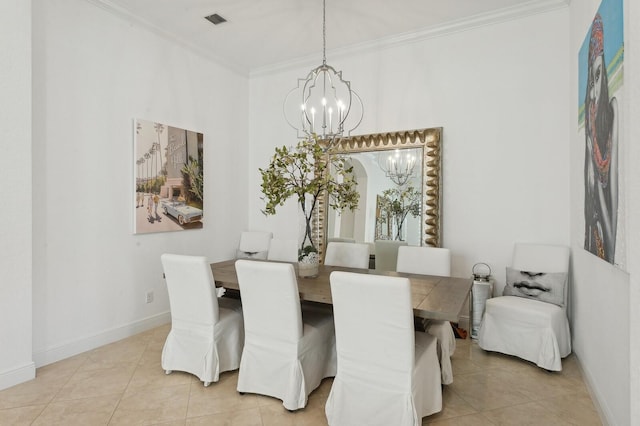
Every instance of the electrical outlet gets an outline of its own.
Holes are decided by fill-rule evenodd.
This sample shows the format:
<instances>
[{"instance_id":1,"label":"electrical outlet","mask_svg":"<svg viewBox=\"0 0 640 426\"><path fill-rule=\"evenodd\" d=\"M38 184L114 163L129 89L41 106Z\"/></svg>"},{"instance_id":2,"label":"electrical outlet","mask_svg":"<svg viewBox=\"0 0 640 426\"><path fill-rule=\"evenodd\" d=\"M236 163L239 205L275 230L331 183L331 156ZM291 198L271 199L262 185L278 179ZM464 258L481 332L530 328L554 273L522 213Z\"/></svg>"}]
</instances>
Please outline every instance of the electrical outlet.
<instances>
[{"instance_id":1,"label":"electrical outlet","mask_svg":"<svg viewBox=\"0 0 640 426\"><path fill-rule=\"evenodd\" d=\"M146 294L146 303L148 304L153 302L154 300L154 292L152 291L148 291Z\"/></svg>"}]
</instances>

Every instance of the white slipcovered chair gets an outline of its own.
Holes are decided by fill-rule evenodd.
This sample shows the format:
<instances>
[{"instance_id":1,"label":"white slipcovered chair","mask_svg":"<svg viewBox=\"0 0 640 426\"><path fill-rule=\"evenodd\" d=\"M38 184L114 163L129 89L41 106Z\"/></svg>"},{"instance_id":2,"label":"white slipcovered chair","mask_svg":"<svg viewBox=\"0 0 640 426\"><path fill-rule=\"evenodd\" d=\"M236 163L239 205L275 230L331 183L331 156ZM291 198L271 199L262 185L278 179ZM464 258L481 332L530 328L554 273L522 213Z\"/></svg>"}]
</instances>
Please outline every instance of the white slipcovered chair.
<instances>
[{"instance_id":1,"label":"white slipcovered chair","mask_svg":"<svg viewBox=\"0 0 640 426\"><path fill-rule=\"evenodd\" d=\"M381 271L396 271L397 266L398 248L407 245L407 241L391 240L375 240L375 269Z\"/></svg>"},{"instance_id":2,"label":"white slipcovered chair","mask_svg":"<svg viewBox=\"0 0 640 426\"><path fill-rule=\"evenodd\" d=\"M335 323L338 370L325 406L325 412L330 426L376 425L413 426L422 424L421 418L442 410L442 391L435 338L425 333L415 332L409 278L382 276L339 271L333 271L330 278Z\"/></svg>"},{"instance_id":3,"label":"white slipcovered chair","mask_svg":"<svg viewBox=\"0 0 640 426\"><path fill-rule=\"evenodd\" d=\"M402 246L398 248L397 271L401 272L440 276L451 276L451 254L450 249L424 246Z\"/></svg>"},{"instance_id":4,"label":"white slipcovered chair","mask_svg":"<svg viewBox=\"0 0 640 426\"><path fill-rule=\"evenodd\" d=\"M451 255L450 250L445 248L409 246L402 246L398 248L397 271L401 272L428 275L445 276L449 277L451 274ZM449 321L437 320L424 320L423 324L426 332L432 335L438 339L438 355L440 362L442 378L442 384L451 384L453 381L453 372L450 358L455 351L456 345L455 335Z\"/></svg>"},{"instance_id":5,"label":"white slipcovered chair","mask_svg":"<svg viewBox=\"0 0 640 426\"><path fill-rule=\"evenodd\" d=\"M362 243L332 242L328 242L327 246L324 264L330 266L336 266L353 268L368 269L369 263L369 245Z\"/></svg>"},{"instance_id":6,"label":"white slipcovered chair","mask_svg":"<svg viewBox=\"0 0 640 426\"><path fill-rule=\"evenodd\" d=\"M520 292L520 296L508 295L488 299L478 337L479 346L483 349L513 355L532 362L544 369L554 371L562 371L561 359L571 354L571 336L566 310L568 295L568 276L570 252L569 247L556 245L532 244L518 243L514 248L511 270L515 275L513 279L508 276L512 273L507 271L507 288L515 289L513 293ZM555 292L558 299L553 304L544 300ZM547 279L554 276L558 279Z\"/></svg>"},{"instance_id":7,"label":"white slipcovered chair","mask_svg":"<svg viewBox=\"0 0 640 426\"><path fill-rule=\"evenodd\" d=\"M342 237L328 237L327 240L327 242L338 242L355 243L355 239L354 238Z\"/></svg>"},{"instance_id":8,"label":"white slipcovered chair","mask_svg":"<svg viewBox=\"0 0 640 426\"><path fill-rule=\"evenodd\" d=\"M273 236L272 232L262 231L242 231L236 257L238 258L267 259L270 242Z\"/></svg>"},{"instance_id":9,"label":"white slipcovered chair","mask_svg":"<svg viewBox=\"0 0 640 426\"><path fill-rule=\"evenodd\" d=\"M298 262L298 245L297 240L291 239L283 239L271 238L267 258L269 260L275 261L294 262Z\"/></svg>"},{"instance_id":10,"label":"white slipcovered chair","mask_svg":"<svg viewBox=\"0 0 640 426\"><path fill-rule=\"evenodd\" d=\"M323 378L335 376L336 362L334 325L332 315L317 311L306 311L302 314L294 266L290 263L265 262L239 259L235 263L242 300L245 322L245 343L238 377L237 390L241 393L253 393L271 396L282 400L285 408L291 411L306 407L308 395L321 383Z\"/></svg>"},{"instance_id":11,"label":"white slipcovered chair","mask_svg":"<svg viewBox=\"0 0 640 426\"><path fill-rule=\"evenodd\" d=\"M215 284L209 263L205 257L168 254L162 254L161 260L167 284L171 314L171 329L164 344L161 360L162 367L168 374L175 370L187 372L196 376L207 386L212 382L218 382L220 372L238 369L244 341L244 334L242 310L239 299L216 298Z\"/></svg>"}]
</instances>

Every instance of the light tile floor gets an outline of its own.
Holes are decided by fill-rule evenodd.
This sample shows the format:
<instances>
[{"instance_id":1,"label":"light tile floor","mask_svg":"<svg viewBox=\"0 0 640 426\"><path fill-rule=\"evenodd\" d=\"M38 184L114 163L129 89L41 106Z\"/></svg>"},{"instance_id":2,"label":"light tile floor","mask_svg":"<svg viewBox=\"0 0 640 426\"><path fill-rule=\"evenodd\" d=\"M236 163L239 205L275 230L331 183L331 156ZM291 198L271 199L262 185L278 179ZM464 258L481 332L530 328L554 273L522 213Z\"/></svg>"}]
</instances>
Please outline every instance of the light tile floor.
<instances>
[{"instance_id":1,"label":"light tile floor","mask_svg":"<svg viewBox=\"0 0 640 426\"><path fill-rule=\"evenodd\" d=\"M219 382L206 388L193 376L178 371L166 376L160 366L161 349L170 327L166 325L38 369L36 379L0 392L0 425L172 425L249 425L253 426L326 425L324 405L333 380L327 379L310 395L307 407L294 413L286 411L279 400L256 395L240 395L236 392L237 372L223 373ZM471 339L458 340L453 360L454 383L443 388L443 411L423 419L423 424L446 425L602 425L583 381L577 360L572 354L563 361L563 372L551 373L516 358L482 351Z\"/></svg>"}]
</instances>

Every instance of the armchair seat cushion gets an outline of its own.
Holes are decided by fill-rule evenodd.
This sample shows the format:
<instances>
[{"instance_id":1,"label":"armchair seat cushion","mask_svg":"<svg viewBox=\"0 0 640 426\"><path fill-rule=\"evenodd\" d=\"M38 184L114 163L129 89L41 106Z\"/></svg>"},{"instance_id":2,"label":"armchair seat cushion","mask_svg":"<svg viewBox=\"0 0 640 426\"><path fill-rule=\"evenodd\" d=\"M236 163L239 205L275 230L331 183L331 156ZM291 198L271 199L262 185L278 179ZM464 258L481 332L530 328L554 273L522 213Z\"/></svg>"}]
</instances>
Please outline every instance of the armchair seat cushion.
<instances>
[{"instance_id":1,"label":"armchair seat cushion","mask_svg":"<svg viewBox=\"0 0 640 426\"><path fill-rule=\"evenodd\" d=\"M503 296L487 300L485 313L482 326L479 333L479 344L483 349L517 356L532 362L545 369L555 371L561 371L561 359L571 354L571 343L569 326L565 311L559 306L530 299L513 296Z\"/></svg>"},{"instance_id":2,"label":"armchair seat cushion","mask_svg":"<svg viewBox=\"0 0 640 426\"><path fill-rule=\"evenodd\" d=\"M525 298L514 296L504 296L490 299L486 303L491 305L492 312L501 316L503 322L517 322L523 324L529 324L537 326L547 326L552 325L553 318L555 311L559 314L564 315L563 309L556 305L548 303L543 304L537 301Z\"/></svg>"}]
</instances>

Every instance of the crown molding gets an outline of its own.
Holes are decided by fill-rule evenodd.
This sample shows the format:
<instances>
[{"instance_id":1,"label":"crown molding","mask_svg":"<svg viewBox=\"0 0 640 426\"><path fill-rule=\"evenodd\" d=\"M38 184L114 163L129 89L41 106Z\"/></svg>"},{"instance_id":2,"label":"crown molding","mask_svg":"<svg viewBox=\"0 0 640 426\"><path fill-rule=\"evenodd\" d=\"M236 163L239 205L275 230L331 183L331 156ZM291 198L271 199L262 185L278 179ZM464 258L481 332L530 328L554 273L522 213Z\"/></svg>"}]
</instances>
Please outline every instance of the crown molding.
<instances>
[{"instance_id":1,"label":"crown molding","mask_svg":"<svg viewBox=\"0 0 640 426\"><path fill-rule=\"evenodd\" d=\"M572 0L533 0L523 4L469 17L464 19L450 21L439 25L390 37L382 38L327 51L332 58L349 56L416 42L490 25L504 22L568 7ZM87 2L133 24L144 28L163 38L214 62L218 65L240 75L251 77L266 75L297 67L310 66L318 61L317 54L300 57L293 60L281 62L253 69L249 69L191 43L136 15L109 0L84 0Z\"/></svg>"},{"instance_id":2,"label":"crown molding","mask_svg":"<svg viewBox=\"0 0 640 426\"><path fill-rule=\"evenodd\" d=\"M434 38L465 31L476 28L505 22L568 7L572 0L545 0L543 1L531 1L521 5L508 7L487 13L475 15L467 18L446 22L442 24L417 31L408 32L394 36L382 38L348 46L343 48L332 49L328 51L327 56L334 57L347 57L363 53L384 49ZM319 61L317 55L309 55L292 60L256 68L250 71L250 77L266 75L282 71L290 68L308 66Z\"/></svg>"}]
</instances>

